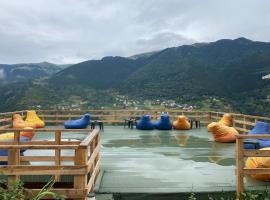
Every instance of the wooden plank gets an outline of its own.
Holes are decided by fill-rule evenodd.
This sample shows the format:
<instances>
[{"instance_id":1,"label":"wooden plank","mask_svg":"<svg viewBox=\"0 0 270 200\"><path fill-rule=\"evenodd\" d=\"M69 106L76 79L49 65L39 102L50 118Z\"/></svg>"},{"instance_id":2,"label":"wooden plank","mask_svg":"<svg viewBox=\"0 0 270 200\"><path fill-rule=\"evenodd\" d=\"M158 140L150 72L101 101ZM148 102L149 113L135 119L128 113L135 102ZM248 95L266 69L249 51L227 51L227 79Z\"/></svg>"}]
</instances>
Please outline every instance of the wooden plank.
<instances>
[{"instance_id":1,"label":"wooden plank","mask_svg":"<svg viewBox=\"0 0 270 200\"><path fill-rule=\"evenodd\" d=\"M245 175L260 174L270 174L270 168L261 168L249 169L245 168L244 167L243 172Z\"/></svg>"},{"instance_id":2,"label":"wooden plank","mask_svg":"<svg viewBox=\"0 0 270 200\"><path fill-rule=\"evenodd\" d=\"M78 145L0 145L0 149L78 149Z\"/></svg>"},{"instance_id":3,"label":"wooden plank","mask_svg":"<svg viewBox=\"0 0 270 200\"><path fill-rule=\"evenodd\" d=\"M61 149L55 149L55 165L61 165ZM55 141L56 145L60 145L61 141L61 131L56 131L55 134ZM58 175L55 176L55 181L58 182L60 181L60 176Z\"/></svg>"},{"instance_id":4,"label":"wooden plank","mask_svg":"<svg viewBox=\"0 0 270 200\"><path fill-rule=\"evenodd\" d=\"M88 147L92 141L93 141L96 136L97 138L98 133L99 135L100 130L96 129L94 129L91 134L88 135L79 145L79 146L83 146Z\"/></svg>"},{"instance_id":5,"label":"wooden plank","mask_svg":"<svg viewBox=\"0 0 270 200\"><path fill-rule=\"evenodd\" d=\"M234 127L235 129L241 132L248 132L249 130L242 128L238 127Z\"/></svg>"},{"instance_id":6,"label":"wooden plank","mask_svg":"<svg viewBox=\"0 0 270 200\"><path fill-rule=\"evenodd\" d=\"M11 165L15 165L15 166L20 164L20 149L8 149L8 165L13 166ZM15 181L17 181L19 178L18 174L16 174L8 176L8 183L11 184ZM14 140L17 144L18 145L19 145L20 139L20 132L16 131L15 133L14 131Z\"/></svg>"},{"instance_id":7,"label":"wooden plank","mask_svg":"<svg viewBox=\"0 0 270 200\"><path fill-rule=\"evenodd\" d=\"M2 118L4 119L0 119L0 123L3 122L11 122L12 120L12 118Z\"/></svg>"},{"instance_id":8,"label":"wooden plank","mask_svg":"<svg viewBox=\"0 0 270 200\"><path fill-rule=\"evenodd\" d=\"M27 142L20 142L21 145L55 145L55 141L29 141ZM60 145L78 145L82 142L80 141L61 141ZM17 145L17 143L15 142L4 142L0 141L0 145Z\"/></svg>"},{"instance_id":9,"label":"wooden plank","mask_svg":"<svg viewBox=\"0 0 270 200\"><path fill-rule=\"evenodd\" d=\"M240 135L235 136L240 139L245 139L258 138L256 139L263 138L270 138L270 134L259 134L253 135L245 134L247 135L242 134Z\"/></svg>"},{"instance_id":10,"label":"wooden plank","mask_svg":"<svg viewBox=\"0 0 270 200\"><path fill-rule=\"evenodd\" d=\"M0 130L1 128L0 132L1 130L6 131L5 129L10 128L12 126L10 125L2 125L4 126L0 126Z\"/></svg>"},{"instance_id":11,"label":"wooden plank","mask_svg":"<svg viewBox=\"0 0 270 200\"><path fill-rule=\"evenodd\" d=\"M89 192L93 191L96 180L100 170L100 161L99 159L94 169L92 175L91 173L91 178L90 178L88 183L87 186L87 193L91 193Z\"/></svg>"},{"instance_id":12,"label":"wooden plank","mask_svg":"<svg viewBox=\"0 0 270 200\"><path fill-rule=\"evenodd\" d=\"M243 152L243 156L248 157L270 157L270 150L244 150Z\"/></svg>"},{"instance_id":13,"label":"wooden plank","mask_svg":"<svg viewBox=\"0 0 270 200\"><path fill-rule=\"evenodd\" d=\"M9 165L1 168L3 174L6 175L13 175L11 176L18 175L84 175L87 173L86 166L75 165L67 166L69 165L55 166L48 166L46 165L42 166L22 165Z\"/></svg>"},{"instance_id":14,"label":"wooden plank","mask_svg":"<svg viewBox=\"0 0 270 200\"><path fill-rule=\"evenodd\" d=\"M243 163L243 149L244 145L243 144L243 140L239 138L237 138L236 143L236 173L237 193L237 197L238 199L242 199L242 195L244 188L243 171L244 164Z\"/></svg>"},{"instance_id":15,"label":"wooden plank","mask_svg":"<svg viewBox=\"0 0 270 200\"><path fill-rule=\"evenodd\" d=\"M247 121L238 120L234 120L235 124L241 124L246 125L255 126L255 123ZM245 127L244 129L246 129Z\"/></svg>"},{"instance_id":16,"label":"wooden plank","mask_svg":"<svg viewBox=\"0 0 270 200\"><path fill-rule=\"evenodd\" d=\"M75 150L75 165L86 165L88 154L87 149L80 148ZM82 175L78 175L74 176L74 188L77 189L86 189L87 185L87 171ZM87 198L81 198L81 200L85 200Z\"/></svg>"},{"instance_id":17,"label":"wooden plank","mask_svg":"<svg viewBox=\"0 0 270 200\"><path fill-rule=\"evenodd\" d=\"M55 156L21 156L20 159L20 161L29 161L40 162L51 161L55 161ZM61 161L74 161L74 156L61 156ZM3 161L7 160L7 156L0 156L0 160L4 160Z\"/></svg>"},{"instance_id":18,"label":"wooden plank","mask_svg":"<svg viewBox=\"0 0 270 200\"><path fill-rule=\"evenodd\" d=\"M213 121L213 119L216 120L220 120L222 118L217 116L213 116L211 117Z\"/></svg>"},{"instance_id":19,"label":"wooden plank","mask_svg":"<svg viewBox=\"0 0 270 200\"><path fill-rule=\"evenodd\" d=\"M91 132L93 130L91 129L67 129L61 128L55 129L57 128L37 129L23 129L11 128L7 128L5 129L0 129L0 131L11 132L19 131L36 132L47 132L51 133L52 132L61 131L62 133L75 132L83 132L83 133L87 132Z\"/></svg>"},{"instance_id":20,"label":"wooden plank","mask_svg":"<svg viewBox=\"0 0 270 200\"><path fill-rule=\"evenodd\" d=\"M96 157L97 159L99 154L100 149L99 145L97 148L95 148L91 155L90 159L87 161L87 173L89 173L92 169L93 171L93 167L95 164Z\"/></svg>"}]
</instances>

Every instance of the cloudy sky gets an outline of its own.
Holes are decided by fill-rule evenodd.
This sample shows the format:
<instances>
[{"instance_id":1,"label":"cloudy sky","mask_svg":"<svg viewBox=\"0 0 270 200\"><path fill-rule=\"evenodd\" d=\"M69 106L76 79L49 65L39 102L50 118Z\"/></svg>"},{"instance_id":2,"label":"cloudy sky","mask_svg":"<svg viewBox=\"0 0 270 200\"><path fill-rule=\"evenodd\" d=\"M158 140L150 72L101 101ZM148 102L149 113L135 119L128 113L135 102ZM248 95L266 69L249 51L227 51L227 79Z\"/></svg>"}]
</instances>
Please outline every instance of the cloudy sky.
<instances>
[{"instance_id":1,"label":"cloudy sky","mask_svg":"<svg viewBox=\"0 0 270 200\"><path fill-rule=\"evenodd\" d=\"M253 40L270 41L270 0L264 0L2 0L0 4L0 63L14 63L47 61L55 63L75 63L90 59L97 59L107 56L126 56L176 46L198 42L207 42L225 38L246 37Z\"/></svg>"}]
</instances>

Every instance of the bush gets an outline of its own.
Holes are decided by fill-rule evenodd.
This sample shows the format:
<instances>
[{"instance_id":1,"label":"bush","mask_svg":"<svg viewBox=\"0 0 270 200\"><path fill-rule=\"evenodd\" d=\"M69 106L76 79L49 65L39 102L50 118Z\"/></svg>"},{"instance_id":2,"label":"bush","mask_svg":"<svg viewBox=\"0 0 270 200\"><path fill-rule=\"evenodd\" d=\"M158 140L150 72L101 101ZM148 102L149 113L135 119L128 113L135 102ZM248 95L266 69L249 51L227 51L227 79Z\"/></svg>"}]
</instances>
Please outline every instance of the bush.
<instances>
[{"instance_id":1,"label":"bush","mask_svg":"<svg viewBox=\"0 0 270 200\"><path fill-rule=\"evenodd\" d=\"M11 184L7 184L7 182L5 181L0 181L0 199L3 200L28 200L26 199L33 200L39 200L46 196L49 196L54 199L61 199L61 200L65 199L64 197L50 191L54 183L55 182L53 178L40 190L40 191L35 197L30 191L30 198L27 196L29 196L29 192L28 190L24 188L24 185L22 181L15 181L15 182Z\"/></svg>"}]
</instances>

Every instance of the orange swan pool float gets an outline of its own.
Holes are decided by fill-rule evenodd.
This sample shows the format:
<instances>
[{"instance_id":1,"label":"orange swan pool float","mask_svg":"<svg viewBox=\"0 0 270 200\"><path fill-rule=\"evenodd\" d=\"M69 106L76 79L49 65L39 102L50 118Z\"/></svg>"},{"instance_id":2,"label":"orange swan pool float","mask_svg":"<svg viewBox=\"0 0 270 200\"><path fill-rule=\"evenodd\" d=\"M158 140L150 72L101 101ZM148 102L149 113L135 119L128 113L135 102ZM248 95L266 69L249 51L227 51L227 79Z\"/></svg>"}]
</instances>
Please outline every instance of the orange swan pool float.
<instances>
[{"instance_id":1,"label":"orange swan pool float","mask_svg":"<svg viewBox=\"0 0 270 200\"><path fill-rule=\"evenodd\" d=\"M35 124L36 128L44 128L45 126L45 122L43 121L37 116L36 111L27 111L27 116L25 121L29 123L31 123Z\"/></svg>"},{"instance_id":2,"label":"orange swan pool float","mask_svg":"<svg viewBox=\"0 0 270 200\"><path fill-rule=\"evenodd\" d=\"M176 121L173 122L173 128L179 130L187 130L191 128L191 126L189 122L187 117L183 115L179 115Z\"/></svg>"},{"instance_id":3,"label":"orange swan pool float","mask_svg":"<svg viewBox=\"0 0 270 200\"><path fill-rule=\"evenodd\" d=\"M270 157L249 157L246 161L245 167L249 169L264 168L270 168ZM270 174L252 174L251 177L257 179L257 180L266 181L270 181ZM259 149L262 150L270 150L269 146L268 148L267 146L266 148Z\"/></svg>"},{"instance_id":4,"label":"orange swan pool float","mask_svg":"<svg viewBox=\"0 0 270 200\"><path fill-rule=\"evenodd\" d=\"M214 141L224 143L235 142L236 140L236 135L238 135L239 134L237 130L235 128L227 126L221 124L216 122L213 122L209 125L211 125L211 132L213 136L214 140Z\"/></svg>"},{"instance_id":5,"label":"orange swan pool float","mask_svg":"<svg viewBox=\"0 0 270 200\"><path fill-rule=\"evenodd\" d=\"M213 122L211 123L207 126L208 132L213 132L213 128L215 125L215 123L218 123L225 126L231 126L232 122L232 119L230 114L226 113L225 113L221 119L222 120L220 120L217 122Z\"/></svg>"},{"instance_id":6,"label":"orange swan pool float","mask_svg":"<svg viewBox=\"0 0 270 200\"><path fill-rule=\"evenodd\" d=\"M231 126L232 122L232 119L230 114L226 113L225 113L222 118L218 123L219 123L226 126Z\"/></svg>"},{"instance_id":7,"label":"orange swan pool float","mask_svg":"<svg viewBox=\"0 0 270 200\"><path fill-rule=\"evenodd\" d=\"M27 122L23 120L22 116L19 114L14 114L13 117L13 122L12 120L13 126L13 128L17 128L20 129L28 127L35 128L36 128L36 125L35 124L31 122Z\"/></svg>"}]
</instances>

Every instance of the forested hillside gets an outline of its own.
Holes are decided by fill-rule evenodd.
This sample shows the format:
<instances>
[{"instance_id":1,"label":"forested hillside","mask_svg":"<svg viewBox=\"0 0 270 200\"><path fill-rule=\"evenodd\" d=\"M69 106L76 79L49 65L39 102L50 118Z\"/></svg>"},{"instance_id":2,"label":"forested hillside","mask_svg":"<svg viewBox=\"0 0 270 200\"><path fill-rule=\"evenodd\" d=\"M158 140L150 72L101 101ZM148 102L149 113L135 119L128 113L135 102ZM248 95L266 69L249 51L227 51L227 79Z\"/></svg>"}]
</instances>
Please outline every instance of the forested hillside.
<instances>
[{"instance_id":1,"label":"forested hillside","mask_svg":"<svg viewBox=\"0 0 270 200\"><path fill-rule=\"evenodd\" d=\"M233 40L229 40L225 39L209 43L201 43L170 48L160 51L147 53L126 58L120 57L106 57L100 60L91 60L73 65L54 74L47 80L31 82L19 86L13 85L9 88L3 87L1 90L3 97L2 102L4 105L8 98L11 105L20 105L19 107L41 104L44 108L59 104L71 104L75 98L89 106L95 107L114 104L116 95L123 95L131 99L138 100L147 100L154 101L158 99L165 100L173 100L182 104L187 103L201 107L210 99L220 99L227 104L235 111L243 112L251 114L256 114L267 115L270 111L270 81L262 80L262 76L270 73L270 43L252 41L244 38L240 38ZM6 108L11 109L8 103L0 109ZM29 99L30 95L34 95L36 99Z\"/></svg>"}]
</instances>

